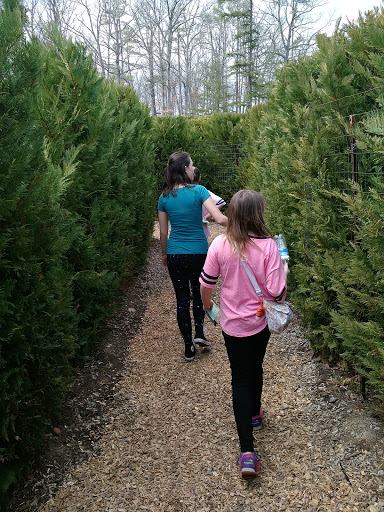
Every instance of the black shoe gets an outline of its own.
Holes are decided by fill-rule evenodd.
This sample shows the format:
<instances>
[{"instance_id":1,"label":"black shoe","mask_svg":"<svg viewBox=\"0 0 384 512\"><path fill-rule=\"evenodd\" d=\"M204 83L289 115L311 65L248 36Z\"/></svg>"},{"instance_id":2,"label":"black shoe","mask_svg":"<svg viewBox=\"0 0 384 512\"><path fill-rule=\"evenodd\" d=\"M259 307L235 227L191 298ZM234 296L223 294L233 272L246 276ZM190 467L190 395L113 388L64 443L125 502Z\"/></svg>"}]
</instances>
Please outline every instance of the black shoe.
<instances>
[{"instance_id":1,"label":"black shoe","mask_svg":"<svg viewBox=\"0 0 384 512\"><path fill-rule=\"evenodd\" d=\"M204 335L196 336L198 335L196 335L193 341L196 345L198 345L202 347L207 347L211 345L210 341L207 340Z\"/></svg>"},{"instance_id":2,"label":"black shoe","mask_svg":"<svg viewBox=\"0 0 384 512\"><path fill-rule=\"evenodd\" d=\"M196 349L195 348L195 343L193 342L189 343L185 343L185 360L189 362L194 360L195 356Z\"/></svg>"}]
</instances>

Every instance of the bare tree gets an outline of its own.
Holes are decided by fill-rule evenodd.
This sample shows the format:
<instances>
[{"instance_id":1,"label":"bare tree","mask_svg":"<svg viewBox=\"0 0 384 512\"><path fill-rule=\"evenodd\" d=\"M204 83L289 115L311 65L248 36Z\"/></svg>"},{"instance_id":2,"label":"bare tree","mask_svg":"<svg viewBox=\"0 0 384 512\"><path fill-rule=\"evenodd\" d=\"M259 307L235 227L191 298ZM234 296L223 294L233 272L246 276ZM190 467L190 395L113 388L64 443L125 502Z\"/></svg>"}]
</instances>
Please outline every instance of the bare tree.
<instances>
[{"instance_id":1,"label":"bare tree","mask_svg":"<svg viewBox=\"0 0 384 512\"><path fill-rule=\"evenodd\" d=\"M129 43L132 36L128 19L127 5L125 0L104 0L102 20L102 25L104 26L106 34L106 44L108 51L108 73L113 75L119 84L124 80L125 82L129 81L129 60L123 58L124 50Z\"/></svg>"},{"instance_id":2,"label":"bare tree","mask_svg":"<svg viewBox=\"0 0 384 512\"><path fill-rule=\"evenodd\" d=\"M315 37L324 27L318 29L321 18L320 14L316 14L319 8L326 5L327 1L319 0L268 0L266 3L265 15L266 22L271 34L271 47L272 51L278 58L280 62L285 63L294 58L309 54L315 43Z\"/></svg>"},{"instance_id":3,"label":"bare tree","mask_svg":"<svg viewBox=\"0 0 384 512\"><path fill-rule=\"evenodd\" d=\"M84 43L91 50L95 62L103 76L107 76L107 63L105 59L105 36L103 24L104 8L104 4L103 0L94 0L92 3L88 0L77 0L78 8L77 24L71 27L71 33Z\"/></svg>"},{"instance_id":4,"label":"bare tree","mask_svg":"<svg viewBox=\"0 0 384 512\"><path fill-rule=\"evenodd\" d=\"M74 0L26 0L25 2L26 14L27 12L29 22L27 27L27 31L30 36L37 36L43 39L48 35L45 27L55 25L63 35L69 35L71 27L73 26L76 16L76 5Z\"/></svg>"},{"instance_id":5,"label":"bare tree","mask_svg":"<svg viewBox=\"0 0 384 512\"><path fill-rule=\"evenodd\" d=\"M82 42L88 47L101 74L118 82L134 85L142 101L150 105L152 115L167 114L185 115L190 113L235 110L241 113L250 106L265 99L268 82L273 79L275 69L289 60L310 52L318 29L316 12L327 0L267 0L257 6L255 0L155 0L26 0L29 20L29 34L44 37L43 24L54 21L62 32Z\"/></svg>"},{"instance_id":6,"label":"bare tree","mask_svg":"<svg viewBox=\"0 0 384 512\"><path fill-rule=\"evenodd\" d=\"M139 60L144 61L143 68L148 72L143 74L143 78L148 81L149 99L152 115L157 115L156 82L158 80L155 73L156 61L159 68L159 62L160 56L163 52L162 48L159 34L160 27L163 22L164 14L161 8L161 3L157 0L136 0L133 4L131 8L130 14L133 20L133 38L138 46L138 54Z\"/></svg>"},{"instance_id":7,"label":"bare tree","mask_svg":"<svg viewBox=\"0 0 384 512\"><path fill-rule=\"evenodd\" d=\"M184 113L191 113L192 101L192 77L197 63L200 59L201 49L204 46L207 27L204 19L206 8L201 8L198 1L194 0L188 6L186 10L184 24L177 33L178 41L178 60L179 64L177 77L180 84L180 101Z\"/></svg>"},{"instance_id":8,"label":"bare tree","mask_svg":"<svg viewBox=\"0 0 384 512\"><path fill-rule=\"evenodd\" d=\"M38 36L40 33L40 24L39 1L37 0L30 0L26 5L26 10L28 17L29 22L26 26L26 30L29 37Z\"/></svg>"}]
</instances>

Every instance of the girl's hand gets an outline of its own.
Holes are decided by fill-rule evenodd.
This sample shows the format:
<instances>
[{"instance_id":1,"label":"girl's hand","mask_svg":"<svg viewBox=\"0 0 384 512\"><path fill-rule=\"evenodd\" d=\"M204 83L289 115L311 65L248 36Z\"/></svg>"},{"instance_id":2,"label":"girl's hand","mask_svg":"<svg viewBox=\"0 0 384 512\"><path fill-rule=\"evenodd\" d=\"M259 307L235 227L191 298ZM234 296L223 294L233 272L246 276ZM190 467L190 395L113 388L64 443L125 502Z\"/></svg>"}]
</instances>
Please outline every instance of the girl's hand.
<instances>
[{"instance_id":1,"label":"girl's hand","mask_svg":"<svg viewBox=\"0 0 384 512\"><path fill-rule=\"evenodd\" d=\"M166 255L162 255L162 264L165 269L167 269L167 255L165 254Z\"/></svg>"},{"instance_id":2,"label":"girl's hand","mask_svg":"<svg viewBox=\"0 0 384 512\"><path fill-rule=\"evenodd\" d=\"M206 311L212 308L213 304L214 304L212 300L210 300L208 305L205 305L203 302L203 307L204 311Z\"/></svg>"},{"instance_id":3,"label":"girl's hand","mask_svg":"<svg viewBox=\"0 0 384 512\"><path fill-rule=\"evenodd\" d=\"M290 272L290 270L288 266L288 264L287 262L284 266L284 270L285 278L287 278L287 277Z\"/></svg>"}]
</instances>

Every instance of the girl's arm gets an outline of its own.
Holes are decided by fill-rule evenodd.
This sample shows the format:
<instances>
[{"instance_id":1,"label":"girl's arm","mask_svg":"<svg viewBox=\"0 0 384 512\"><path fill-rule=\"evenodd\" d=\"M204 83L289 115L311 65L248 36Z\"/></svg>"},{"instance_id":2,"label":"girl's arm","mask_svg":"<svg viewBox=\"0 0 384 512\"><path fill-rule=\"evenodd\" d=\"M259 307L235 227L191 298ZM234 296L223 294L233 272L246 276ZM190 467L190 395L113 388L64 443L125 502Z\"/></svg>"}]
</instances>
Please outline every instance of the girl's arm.
<instances>
[{"instance_id":1,"label":"girl's arm","mask_svg":"<svg viewBox=\"0 0 384 512\"><path fill-rule=\"evenodd\" d=\"M213 218L217 223L223 226L227 226L228 218L224 215L223 215L215 204L212 198L210 196L203 204L206 209Z\"/></svg>"},{"instance_id":2,"label":"girl's arm","mask_svg":"<svg viewBox=\"0 0 384 512\"><path fill-rule=\"evenodd\" d=\"M222 207L226 205L226 202L219 196L210 191L209 192L214 203L217 207L217 208L221 209ZM210 214L208 213L204 218L204 219L209 221L212 218Z\"/></svg>"},{"instance_id":3,"label":"girl's arm","mask_svg":"<svg viewBox=\"0 0 384 512\"><path fill-rule=\"evenodd\" d=\"M160 240L162 255L162 263L164 268L167 268L167 253L168 231L168 217L167 213L159 210L158 212L158 216L160 232Z\"/></svg>"},{"instance_id":4,"label":"girl's arm","mask_svg":"<svg viewBox=\"0 0 384 512\"><path fill-rule=\"evenodd\" d=\"M203 304L203 308L205 312L213 306L213 302L211 299L213 288L208 288L201 285L200 288L201 296Z\"/></svg>"},{"instance_id":5,"label":"girl's arm","mask_svg":"<svg viewBox=\"0 0 384 512\"><path fill-rule=\"evenodd\" d=\"M275 301L280 302L286 299L287 288L287 277L290 272L290 270L287 264L284 265L281 259L277 246L272 244L270 250L266 265L266 287L268 294L272 296Z\"/></svg>"},{"instance_id":6,"label":"girl's arm","mask_svg":"<svg viewBox=\"0 0 384 512\"><path fill-rule=\"evenodd\" d=\"M213 219L212 218L211 214L208 213L204 218L204 219L209 221L209 220ZM226 204L220 204L215 206L218 207L216 208L220 209Z\"/></svg>"}]
</instances>

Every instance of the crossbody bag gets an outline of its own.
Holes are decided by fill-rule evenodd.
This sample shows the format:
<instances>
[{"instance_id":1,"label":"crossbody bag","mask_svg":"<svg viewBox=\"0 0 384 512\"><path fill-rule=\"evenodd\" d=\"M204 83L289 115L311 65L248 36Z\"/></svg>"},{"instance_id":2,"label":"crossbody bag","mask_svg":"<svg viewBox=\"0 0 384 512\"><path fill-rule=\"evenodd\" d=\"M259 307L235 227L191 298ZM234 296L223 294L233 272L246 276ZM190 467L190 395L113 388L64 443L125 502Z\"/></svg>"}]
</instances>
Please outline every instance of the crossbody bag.
<instances>
[{"instance_id":1,"label":"crossbody bag","mask_svg":"<svg viewBox=\"0 0 384 512\"><path fill-rule=\"evenodd\" d=\"M293 313L288 302L284 301L280 303L275 301L268 301L264 299L263 294L259 286L255 277L244 260L240 256L239 251L238 253L242 264L254 288L256 293L261 299L261 307L257 311L264 310L270 332L275 334L279 334L284 331L291 322L293 318Z\"/></svg>"}]
</instances>

